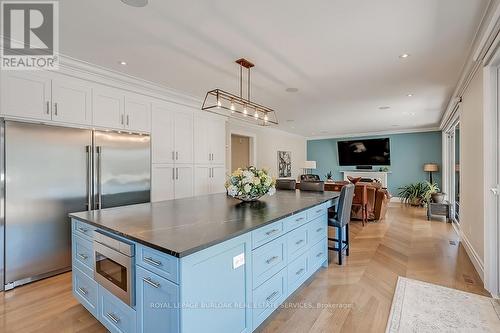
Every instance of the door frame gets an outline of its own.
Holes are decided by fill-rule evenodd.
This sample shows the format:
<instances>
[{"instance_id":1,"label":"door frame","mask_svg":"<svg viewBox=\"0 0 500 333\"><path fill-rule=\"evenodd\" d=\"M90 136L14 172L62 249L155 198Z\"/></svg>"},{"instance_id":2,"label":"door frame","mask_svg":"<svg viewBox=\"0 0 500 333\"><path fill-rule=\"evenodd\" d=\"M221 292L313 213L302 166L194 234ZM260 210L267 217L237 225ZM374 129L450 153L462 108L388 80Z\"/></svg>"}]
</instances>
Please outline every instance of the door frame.
<instances>
[{"instance_id":1,"label":"door frame","mask_svg":"<svg viewBox=\"0 0 500 333\"><path fill-rule=\"evenodd\" d=\"M230 174L234 171L232 164L232 148L231 139L232 135L238 135L240 136L249 137L249 161L250 165L256 166L257 162L257 154L256 143L257 137L255 133L249 132L242 130L234 130L232 128L229 132L228 144L229 148L229 152L227 160L227 164L229 168L228 174Z\"/></svg>"}]
</instances>

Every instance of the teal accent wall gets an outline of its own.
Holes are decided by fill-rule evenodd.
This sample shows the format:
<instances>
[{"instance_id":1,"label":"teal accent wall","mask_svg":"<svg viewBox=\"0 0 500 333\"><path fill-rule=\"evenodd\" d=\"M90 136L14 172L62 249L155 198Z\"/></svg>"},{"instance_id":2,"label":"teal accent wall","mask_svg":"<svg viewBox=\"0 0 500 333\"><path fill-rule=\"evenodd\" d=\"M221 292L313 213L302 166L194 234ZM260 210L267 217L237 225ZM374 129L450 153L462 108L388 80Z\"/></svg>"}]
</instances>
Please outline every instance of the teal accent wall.
<instances>
[{"instance_id":1,"label":"teal accent wall","mask_svg":"<svg viewBox=\"0 0 500 333\"><path fill-rule=\"evenodd\" d=\"M434 132L410 133L377 136L373 136L350 138L343 138L312 140L307 140L307 160L312 160L317 162L317 169L312 172L321 176L321 179L326 179L326 172L332 171L334 180L342 180L343 176L340 171L345 170L355 170L355 166L339 166L338 161L337 141L362 139L381 138L390 138L391 160L391 165L388 166L391 173L388 176L388 188L392 195L396 196L398 192L398 188L411 183L421 181L428 180L428 173L423 171L423 164L430 162L438 163L441 171L433 174L433 179L441 189L442 151L442 141L441 132L436 131ZM373 170L379 171L380 166L374 166Z\"/></svg>"}]
</instances>

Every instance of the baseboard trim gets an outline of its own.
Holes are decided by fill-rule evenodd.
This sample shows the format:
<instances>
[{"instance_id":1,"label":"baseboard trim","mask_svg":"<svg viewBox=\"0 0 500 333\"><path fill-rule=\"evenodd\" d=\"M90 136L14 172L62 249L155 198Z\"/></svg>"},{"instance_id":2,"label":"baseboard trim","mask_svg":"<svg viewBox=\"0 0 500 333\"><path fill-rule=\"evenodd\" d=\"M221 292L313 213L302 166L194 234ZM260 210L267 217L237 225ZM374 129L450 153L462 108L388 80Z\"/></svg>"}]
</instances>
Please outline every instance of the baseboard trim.
<instances>
[{"instance_id":1,"label":"baseboard trim","mask_svg":"<svg viewBox=\"0 0 500 333\"><path fill-rule=\"evenodd\" d=\"M483 283L484 283L484 264L481 260L479 256L466 236L462 231L460 227L454 223L452 223L456 226L455 230L457 230L462 244L472 263L479 275Z\"/></svg>"},{"instance_id":2,"label":"baseboard trim","mask_svg":"<svg viewBox=\"0 0 500 333\"><path fill-rule=\"evenodd\" d=\"M399 202L399 203L401 202L401 198L399 197L393 196L392 198L391 196L390 202Z\"/></svg>"}]
</instances>

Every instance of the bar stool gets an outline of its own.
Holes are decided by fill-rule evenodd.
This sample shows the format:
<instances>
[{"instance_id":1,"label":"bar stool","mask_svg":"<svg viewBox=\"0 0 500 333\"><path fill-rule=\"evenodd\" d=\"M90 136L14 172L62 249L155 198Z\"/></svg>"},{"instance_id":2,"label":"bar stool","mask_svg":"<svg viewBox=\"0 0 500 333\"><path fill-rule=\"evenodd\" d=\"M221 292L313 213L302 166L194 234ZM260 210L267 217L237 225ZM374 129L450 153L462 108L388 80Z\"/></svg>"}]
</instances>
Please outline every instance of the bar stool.
<instances>
[{"instance_id":1,"label":"bar stool","mask_svg":"<svg viewBox=\"0 0 500 333\"><path fill-rule=\"evenodd\" d=\"M296 181L293 179L277 179L276 182L276 189L285 190L295 190L296 188Z\"/></svg>"},{"instance_id":2,"label":"bar stool","mask_svg":"<svg viewBox=\"0 0 500 333\"><path fill-rule=\"evenodd\" d=\"M349 225L351 214L351 209L354 193L354 184L348 184L342 188L337 207L337 211L335 212L333 216L328 219L328 226L335 227L338 235L338 239L329 237L328 240L332 241L337 243L337 246L329 247L329 250L332 250L338 252L338 264L342 266L342 254L345 250L348 257L349 255ZM344 241L343 239L343 230L345 226L346 232L346 236Z\"/></svg>"},{"instance_id":3,"label":"bar stool","mask_svg":"<svg viewBox=\"0 0 500 333\"><path fill-rule=\"evenodd\" d=\"M300 190L303 191L312 191L323 192L324 190L324 182L322 181L301 181L299 187Z\"/></svg>"}]
</instances>

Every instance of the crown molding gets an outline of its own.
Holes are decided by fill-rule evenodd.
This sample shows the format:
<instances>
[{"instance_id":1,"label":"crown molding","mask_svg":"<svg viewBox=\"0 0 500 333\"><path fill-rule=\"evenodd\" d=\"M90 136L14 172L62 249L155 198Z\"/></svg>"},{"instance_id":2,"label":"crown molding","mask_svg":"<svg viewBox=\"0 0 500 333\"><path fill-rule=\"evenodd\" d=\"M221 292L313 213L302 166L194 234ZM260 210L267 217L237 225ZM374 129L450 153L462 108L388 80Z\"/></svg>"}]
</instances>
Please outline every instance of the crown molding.
<instances>
[{"instance_id":1,"label":"crown molding","mask_svg":"<svg viewBox=\"0 0 500 333\"><path fill-rule=\"evenodd\" d=\"M404 134L417 133L430 132L441 131L439 127L429 127L427 128L410 128L394 130L379 131L369 132L364 132L344 134L321 136L306 137L306 140L314 140L331 139L348 138L359 137L378 136L385 135Z\"/></svg>"}]
</instances>

